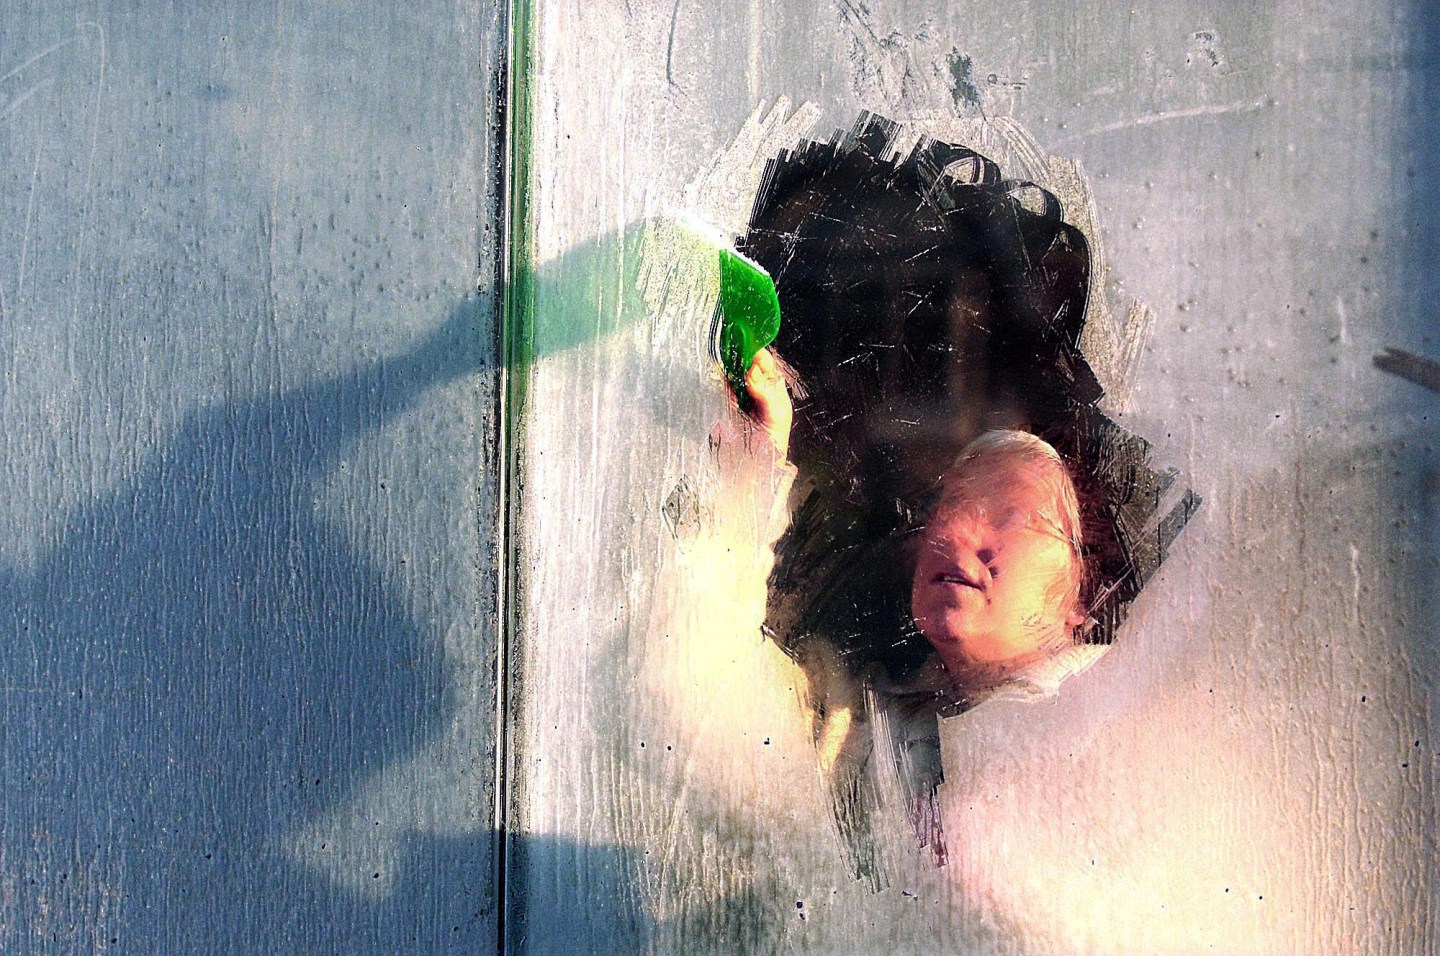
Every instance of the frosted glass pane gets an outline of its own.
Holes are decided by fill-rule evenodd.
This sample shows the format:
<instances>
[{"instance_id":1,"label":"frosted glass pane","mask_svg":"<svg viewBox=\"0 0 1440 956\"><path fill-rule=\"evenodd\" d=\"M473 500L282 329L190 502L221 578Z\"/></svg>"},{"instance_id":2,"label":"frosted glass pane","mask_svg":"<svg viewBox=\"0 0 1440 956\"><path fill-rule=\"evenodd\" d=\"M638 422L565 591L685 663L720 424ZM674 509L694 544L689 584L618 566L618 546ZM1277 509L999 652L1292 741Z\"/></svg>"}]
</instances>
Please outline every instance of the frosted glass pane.
<instances>
[{"instance_id":1,"label":"frosted glass pane","mask_svg":"<svg viewBox=\"0 0 1440 956\"><path fill-rule=\"evenodd\" d=\"M1435 359L1434 321L1418 308L1435 289L1415 238L1434 215L1406 186L1406 168L1433 192L1433 149L1409 130L1424 76L1399 50L1422 49L1408 7L1368 11L1359 25L1304 6L1089 10L1035 1L998 11L970 4L538 6L535 164L536 340L521 447L520 610L512 751L509 936L517 948L1058 953L1419 951L1428 946L1433 892L1432 598L1436 535L1425 501L1435 394L1376 367L1371 357L1392 346ZM1109 393L1104 411L1153 445L1205 502L1096 665L1041 702L992 701L941 723L939 804L949 861L939 868L898 803L871 828L884 880L858 879L836 830L817 755L811 681L759 630L770 523L763 442L750 445L703 353L710 308L663 224L690 212L733 234L744 230L765 160L809 133L849 126L862 107L931 130L978 136L1018 175L1070 173L1089 193L1065 192L1066 212L1092 242L1106 315L1083 343Z\"/></svg>"}]
</instances>

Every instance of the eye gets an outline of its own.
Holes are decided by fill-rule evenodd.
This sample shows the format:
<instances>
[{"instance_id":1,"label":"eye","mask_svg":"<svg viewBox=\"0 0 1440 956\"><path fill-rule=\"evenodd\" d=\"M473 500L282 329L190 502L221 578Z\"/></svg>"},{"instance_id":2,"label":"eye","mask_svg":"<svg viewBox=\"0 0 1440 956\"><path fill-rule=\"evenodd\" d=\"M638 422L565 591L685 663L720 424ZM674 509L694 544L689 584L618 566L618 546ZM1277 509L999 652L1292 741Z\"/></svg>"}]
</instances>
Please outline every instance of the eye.
<instances>
[{"instance_id":1,"label":"eye","mask_svg":"<svg viewBox=\"0 0 1440 956\"><path fill-rule=\"evenodd\" d=\"M990 518L991 525L998 531L1007 531L1014 530L1028 523L1029 515L1023 512L1019 508L1012 506L1006 506L993 512Z\"/></svg>"}]
</instances>

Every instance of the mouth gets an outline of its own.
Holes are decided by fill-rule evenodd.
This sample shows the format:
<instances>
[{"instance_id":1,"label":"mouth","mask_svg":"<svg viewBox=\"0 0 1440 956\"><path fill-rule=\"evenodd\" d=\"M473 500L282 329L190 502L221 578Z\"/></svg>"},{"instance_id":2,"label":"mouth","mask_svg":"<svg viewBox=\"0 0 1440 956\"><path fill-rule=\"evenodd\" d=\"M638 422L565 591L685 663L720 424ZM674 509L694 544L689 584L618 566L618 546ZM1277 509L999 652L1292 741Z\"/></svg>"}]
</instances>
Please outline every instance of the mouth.
<instances>
[{"instance_id":1,"label":"mouth","mask_svg":"<svg viewBox=\"0 0 1440 956\"><path fill-rule=\"evenodd\" d=\"M932 579L932 583L958 586L970 588L980 591L984 591L984 585L975 577L958 568L946 568L937 573Z\"/></svg>"}]
</instances>

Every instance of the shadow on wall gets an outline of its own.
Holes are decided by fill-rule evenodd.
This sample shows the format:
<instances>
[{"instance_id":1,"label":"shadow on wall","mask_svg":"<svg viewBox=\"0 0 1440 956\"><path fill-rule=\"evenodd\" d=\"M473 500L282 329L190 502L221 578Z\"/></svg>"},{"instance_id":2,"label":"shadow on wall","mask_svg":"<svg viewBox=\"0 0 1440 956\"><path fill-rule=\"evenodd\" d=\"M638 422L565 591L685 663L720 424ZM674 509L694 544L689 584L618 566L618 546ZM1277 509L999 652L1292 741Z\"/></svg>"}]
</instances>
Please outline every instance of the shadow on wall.
<instances>
[{"instance_id":1,"label":"shadow on wall","mask_svg":"<svg viewBox=\"0 0 1440 956\"><path fill-rule=\"evenodd\" d=\"M414 619L374 565L316 512L313 485L355 438L409 407L427 389L484 368L479 299L470 299L414 351L278 396L215 406L189 418L133 482L71 515L36 571L0 580L0 605L12 631L0 647L4 710L5 857L0 858L0 939L7 951L111 951L140 953L329 951L482 950L492 941L489 833L455 846L435 841L417 847L402 889L379 905L329 888L286 861L282 837L350 796L363 776L440 733L447 716L447 675L436 636Z\"/></svg>"},{"instance_id":2,"label":"shadow on wall","mask_svg":"<svg viewBox=\"0 0 1440 956\"><path fill-rule=\"evenodd\" d=\"M337 855L329 869L308 867L289 844L310 825L365 806L361 791L380 769L415 758L489 705L462 710L451 688L473 686L446 658L434 624L415 620L377 565L319 513L314 488L356 441L407 410L431 390L464 376L495 372L481 296L462 301L417 348L275 396L218 405L190 415L133 480L63 520L51 549L34 571L0 577L0 613L11 631L0 647L1 775L6 796L0 843L0 949L9 952L487 952L496 948L495 835L483 819L462 835L411 831L396 871L373 875L386 890L358 889L370 875L336 872L369 865L367 848L319 847ZM632 850L529 834L509 837L515 865L548 858L593 876L586 898L545 900L547 930L571 926L575 941L651 939ZM591 276L594 262L613 254L615 238L570 253L557 272ZM576 348L614 329L605 326L547 340L548 350ZM511 915L510 940L526 941L525 904ZM460 804L488 806L489 795L467 794ZM736 901L716 899L705 905L727 911Z\"/></svg>"}]
</instances>

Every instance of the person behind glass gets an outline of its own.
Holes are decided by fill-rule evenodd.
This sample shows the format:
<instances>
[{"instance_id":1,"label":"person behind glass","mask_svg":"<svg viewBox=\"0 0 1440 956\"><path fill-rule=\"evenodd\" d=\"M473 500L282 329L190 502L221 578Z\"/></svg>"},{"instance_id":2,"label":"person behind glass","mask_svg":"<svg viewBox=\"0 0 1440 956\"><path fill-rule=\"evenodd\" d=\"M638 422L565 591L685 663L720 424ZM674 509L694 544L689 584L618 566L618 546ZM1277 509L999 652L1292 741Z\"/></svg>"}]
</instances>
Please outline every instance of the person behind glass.
<instances>
[{"instance_id":1,"label":"person behind glass","mask_svg":"<svg viewBox=\"0 0 1440 956\"><path fill-rule=\"evenodd\" d=\"M795 478L768 581L765 630L804 670L818 756L856 873L885 883L874 810L896 804L897 787L917 816L916 835L942 853L936 795L943 778L938 722L997 694L1047 695L1101 654L1110 631L1091 627L1077 644L1083 586L1109 584L1114 540L1092 470L1076 457L1074 478L1085 490L1086 561L1097 573L1081 574L1079 519L1054 503L1076 501L1072 479L1036 435L1046 435L1077 456L1101 388L1079 349L1091 278L1086 236L1065 219L1058 198L1036 184L1006 178L998 165L966 146L923 138L908 152L896 153L897 125L865 114L850 132L783 152L769 164L740 248L773 276L784 320L773 349L793 366L808 395L797 398L787 447ZM1046 550L1036 532L1059 525L1071 546Z\"/></svg>"},{"instance_id":2,"label":"person behind glass","mask_svg":"<svg viewBox=\"0 0 1440 956\"><path fill-rule=\"evenodd\" d=\"M965 448L941 480L939 501L916 536L910 610L916 627L934 649L956 690L978 691L1005 683L1075 644L1074 635L1086 618L1080 604L1083 563L1079 508L1074 483L1055 449L1038 437L1015 429L985 432Z\"/></svg>"},{"instance_id":3,"label":"person behind glass","mask_svg":"<svg viewBox=\"0 0 1440 956\"><path fill-rule=\"evenodd\" d=\"M1049 443L1025 431L989 430L969 443L940 477L931 507L909 538L909 623L933 649L929 660L897 681L881 666L853 681L838 659L811 667L811 701L816 709L816 741L822 769L830 783L836 819L851 852L858 875L869 876L878 889L883 883L869 816L883 788L876 775L891 775L904 793L919 844L930 847L938 865L945 863L946 851L936 792L943 778L937 718L960 714L990 697L1012 692L1024 696L1053 694L1063 680L1093 663L1105 648L1076 640L1086 616L1080 597L1084 573L1080 510L1075 485L1061 457ZM752 421L785 460L794 412L780 362L768 349L758 355L746 379Z\"/></svg>"},{"instance_id":4,"label":"person behind glass","mask_svg":"<svg viewBox=\"0 0 1440 956\"><path fill-rule=\"evenodd\" d=\"M897 683L882 673L862 689L867 723L876 726L873 734L849 734L837 742L836 779L858 781L876 760L900 781L919 843L931 847L937 865L946 862L946 850L937 794L943 775L938 717L957 715L995 696L1028 697L1054 695L1064 680L1091 665L1106 648L1077 641L1087 617L1081 599L1084 570L1079 503L1075 485L1059 453L1043 439L1021 430L988 430L965 447L939 480L935 503L911 538L909 610L913 625L934 651L929 661ZM861 814L875 802L872 794L846 810ZM850 787L858 795L865 787Z\"/></svg>"},{"instance_id":5,"label":"person behind glass","mask_svg":"<svg viewBox=\"0 0 1440 956\"><path fill-rule=\"evenodd\" d=\"M1018 430L991 430L968 444L940 480L938 501L914 537L910 603L913 623L933 648L953 690L973 693L1002 685L1075 644L1075 634L1085 618L1080 600L1083 566L1079 504L1072 479L1056 449L1038 437ZM754 423L769 437L782 461L787 456L793 408L779 360L768 348L758 353L745 379Z\"/></svg>"}]
</instances>

